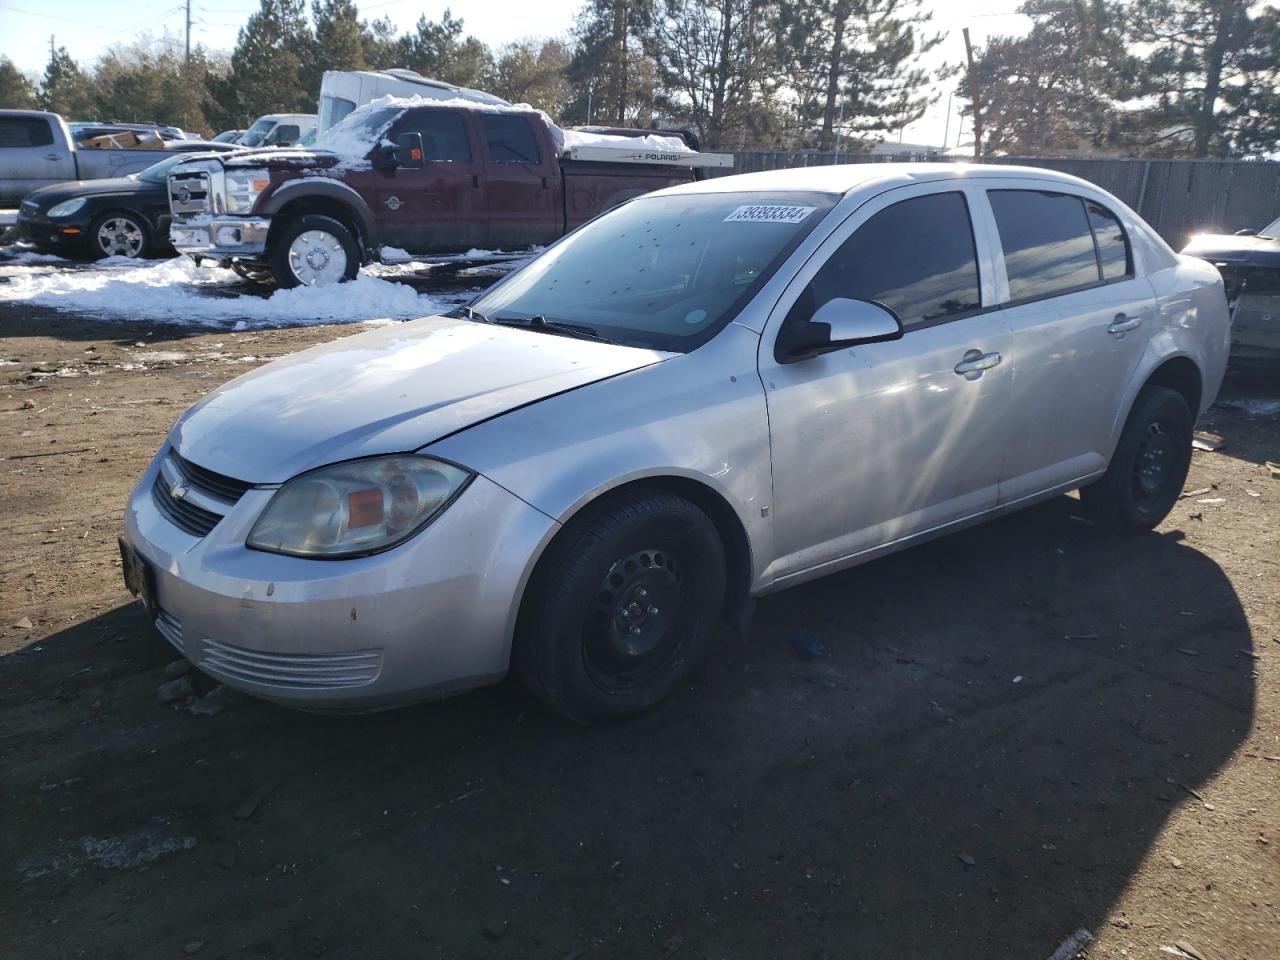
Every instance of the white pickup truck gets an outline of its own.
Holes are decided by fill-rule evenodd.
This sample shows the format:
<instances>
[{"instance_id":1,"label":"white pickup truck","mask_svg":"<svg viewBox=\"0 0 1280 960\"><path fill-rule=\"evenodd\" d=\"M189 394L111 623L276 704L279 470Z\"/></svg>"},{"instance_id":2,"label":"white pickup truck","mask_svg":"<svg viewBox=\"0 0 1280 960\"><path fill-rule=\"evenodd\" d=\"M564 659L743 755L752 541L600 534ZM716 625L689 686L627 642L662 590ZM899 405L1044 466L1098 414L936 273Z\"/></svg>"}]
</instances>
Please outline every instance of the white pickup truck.
<instances>
[{"instance_id":1,"label":"white pickup truck","mask_svg":"<svg viewBox=\"0 0 1280 960\"><path fill-rule=\"evenodd\" d=\"M38 188L61 182L119 177L141 170L175 151L198 151L207 148L203 142L185 140L165 141L155 138L154 148L144 141L129 148L78 146L62 117L54 113L22 110L0 110L0 207L16 207L25 195Z\"/></svg>"}]
</instances>

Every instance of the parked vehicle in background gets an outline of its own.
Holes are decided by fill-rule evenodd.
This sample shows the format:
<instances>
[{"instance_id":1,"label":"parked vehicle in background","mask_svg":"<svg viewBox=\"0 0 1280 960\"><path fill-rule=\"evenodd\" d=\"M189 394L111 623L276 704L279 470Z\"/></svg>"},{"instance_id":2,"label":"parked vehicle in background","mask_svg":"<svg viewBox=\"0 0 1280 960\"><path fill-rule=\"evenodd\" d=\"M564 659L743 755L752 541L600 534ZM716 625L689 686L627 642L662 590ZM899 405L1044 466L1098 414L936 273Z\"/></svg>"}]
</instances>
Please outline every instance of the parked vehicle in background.
<instances>
[{"instance_id":1,"label":"parked vehicle in background","mask_svg":"<svg viewBox=\"0 0 1280 960\"><path fill-rule=\"evenodd\" d=\"M1271 223L1257 230L1242 230L1233 235L1209 234L1195 235L1182 252L1208 261L1218 268L1224 279L1228 299L1233 309L1232 360L1241 364L1263 363L1270 366L1280 362L1280 216Z\"/></svg>"},{"instance_id":2,"label":"parked vehicle in background","mask_svg":"<svg viewBox=\"0 0 1280 960\"><path fill-rule=\"evenodd\" d=\"M67 123L76 144L102 136L108 136L122 132L130 132L141 135L154 135L163 140L170 141L193 139L185 131L173 126L150 123L127 122L111 120L104 122L77 121Z\"/></svg>"},{"instance_id":3,"label":"parked vehicle in background","mask_svg":"<svg viewBox=\"0 0 1280 960\"><path fill-rule=\"evenodd\" d=\"M767 172L685 184L632 200L586 224L456 312L349 337L270 363L208 395L180 418L133 493L124 514L123 572L161 633L202 671L255 695L311 708L369 709L438 696L496 681L514 666L537 695L570 717L587 720L643 712L689 680L722 620L742 627L750 600L1072 490L1101 525L1130 534L1152 529L1177 501L1190 461L1193 422L1213 401L1226 367L1229 327L1221 277L1203 261L1177 255L1119 200L1081 179L1042 169L941 164L869 164ZM1107 590L1125 578L1120 568L1099 578Z\"/></svg>"},{"instance_id":4,"label":"parked vehicle in background","mask_svg":"<svg viewBox=\"0 0 1280 960\"><path fill-rule=\"evenodd\" d=\"M250 147L275 146L290 146L299 140L309 131L316 127L317 116L305 114L275 114L261 117L242 135L239 142Z\"/></svg>"},{"instance_id":5,"label":"parked vehicle in background","mask_svg":"<svg viewBox=\"0 0 1280 960\"><path fill-rule=\"evenodd\" d=\"M34 244L40 252L95 258L118 256L133 258L170 254L167 174L177 164L196 158L246 149L232 144L206 143L201 153L176 152L139 172L125 177L63 183L37 189L26 196L19 207L17 220L18 238Z\"/></svg>"},{"instance_id":6,"label":"parked vehicle in background","mask_svg":"<svg viewBox=\"0 0 1280 960\"><path fill-rule=\"evenodd\" d=\"M38 111L0 110L0 205L15 205L28 193L37 188L67 181L120 177L143 169L173 152L191 152L208 148L203 141L179 140L167 141L156 139L154 149L91 148L78 146L63 119L57 114Z\"/></svg>"},{"instance_id":7,"label":"parked vehicle in background","mask_svg":"<svg viewBox=\"0 0 1280 960\"><path fill-rule=\"evenodd\" d=\"M246 131L242 129L233 129L223 131L216 135L213 139L214 142L239 143L242 136Z\"/></svg>"},{"instance_id":8,"label":"parked vehicle in background","mask_svg":"<svg viewBox=\"0 0 1280 960\"><path fill-rule=\"evenodd\" d=\"M424 99L459 100L498 106L511 106L506 100L485 92L426 78L412 70L400 68L376 71L327 71L323 74L319 103L318 134L322 134L343 119L356 108L386 96L405 98L419 97Z\"/></svg>"},{"instance_id":9,"label":"parked vehicle in background","mask_svg":"<svg viewBox=\"0 0 1280 960\"><path fill-rule=\"evenodd\" d=\"M318 285L350 279L386 245L417 253L463 252L475 248L514 249L549 243L598 213L648 191L691 180L702 167L732 165L732 156L696 153L677 138L650 136L630 138L560 131L534 110L455 102L439 105L385 98L358 109L318 139L315 150L259 151L182 166L170 174L173 244L179 251L232 267L247 278L272 279L280 286Z\"/></svg>"}]
</instances>

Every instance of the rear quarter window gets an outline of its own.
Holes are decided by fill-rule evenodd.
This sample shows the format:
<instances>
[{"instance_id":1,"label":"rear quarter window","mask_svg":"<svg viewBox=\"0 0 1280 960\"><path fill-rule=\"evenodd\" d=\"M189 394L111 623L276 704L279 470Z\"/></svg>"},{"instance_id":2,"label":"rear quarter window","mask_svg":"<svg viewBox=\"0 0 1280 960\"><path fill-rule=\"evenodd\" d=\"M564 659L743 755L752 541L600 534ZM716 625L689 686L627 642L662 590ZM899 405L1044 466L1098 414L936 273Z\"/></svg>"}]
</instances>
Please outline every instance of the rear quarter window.
<instances>
[{"instance_id":1,"label":"rear quarter window","mask_svg":"<svg viewBox=\"0 0 1280 960\"><path fill-rule=\"evenodd\" d=\"M490 162L502 164L539 164L541 160L537 139L526 117L503 114L483 113L481 120L487 144Z\"/></svg>"},{"instance_id":2,"label":"rear quarter window","mask_svg":"<svg viewBox=\"0 0 1280 960\"><path fill-rule=\"evenodd\" d=\"M1072 195L1036 190L991 190L988 195L995 218L1003 251L1011 299L1017 301L1045 298L1098 283L1101 277L1092 231L1083 199Z\"/></svg>"},{"instance_id":3,"label":"rear quarter window","mask_svg":"<svg viewBox=\"0 0 1280 960\"><path fill-rule=\"evenodd\" d=\"M48 146L53 143L52 131L48 121L38 117L9 117L0 119L0 148L14 148Z\"/></svg>"}]
</instances>

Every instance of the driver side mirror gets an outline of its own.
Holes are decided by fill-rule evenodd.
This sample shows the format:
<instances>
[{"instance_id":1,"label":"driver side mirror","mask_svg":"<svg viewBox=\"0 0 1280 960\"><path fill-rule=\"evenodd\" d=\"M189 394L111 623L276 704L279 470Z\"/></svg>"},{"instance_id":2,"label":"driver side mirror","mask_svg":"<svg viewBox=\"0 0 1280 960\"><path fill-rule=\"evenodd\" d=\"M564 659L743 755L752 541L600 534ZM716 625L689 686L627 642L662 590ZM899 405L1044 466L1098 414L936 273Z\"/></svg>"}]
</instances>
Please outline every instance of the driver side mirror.
<instances>
[{"instance_id":1,"label":"driver side mirror","mask_svg":"<svg viewBox=\"0 0 1280 960\"><path fill-rule=\"evenodd\" d=\"M796 322L789 316L777 343L777 359L781 362L792 362L845 348L900 339L904 334L902 323L895 313L879 303L845 298L834 298L821 305L806 321Z\"/></svg>"},{"instance_id":2,"label":"driver side mirror","mask_svg":"<svg viewBox=\"0 0 1280 960\"><path fill-rule=\"evenodd\" d=\"M1235 231L1234 235L1239 236L1257 236L1257 230L1250 228L1246 228Z\"/></svg>"},{"instance_id":3,"label":"driver side mirror","mask_svg":"<svg viewBox=\"0 0 1280 960\"><path fill-rule=\"evenodd\" d=\"M406 132L398 135L396 145L382 147L379 156L379 168L386 170L397 169L420 169L424 162L424 153L422 135L418 132Z\"/></svg>"}]
</instances>

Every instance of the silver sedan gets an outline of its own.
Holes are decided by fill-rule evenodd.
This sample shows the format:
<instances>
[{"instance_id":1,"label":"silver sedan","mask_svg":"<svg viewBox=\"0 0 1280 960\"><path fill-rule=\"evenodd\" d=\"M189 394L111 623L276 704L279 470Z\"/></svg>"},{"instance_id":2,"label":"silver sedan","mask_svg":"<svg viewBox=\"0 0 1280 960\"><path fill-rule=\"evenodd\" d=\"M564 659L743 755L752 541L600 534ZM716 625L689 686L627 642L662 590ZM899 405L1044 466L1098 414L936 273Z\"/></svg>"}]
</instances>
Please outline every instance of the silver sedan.
<instances>
[{"instance_id":1,"label":"silver sedan","mask_svg":"<svg viewBox=\"0 0 1280 960\"><path fill-rule=\"evenodd\" d=\"M351 337L274 362L215 391L181 417L130 498L121 543L126 579L170 642L198 667L226 683L271 700L310 708L364 710L432 698L496 681L514 666L539 697L582 721L637 713L667 697L700 662L719 623L745 628L752 599L1077 488L1099 522L1124 533L1150 530L1174 504L1188 469L1193 422L1216 395L1225 367L1230 331L1221 279L1210 265L1174 254L1128 207L1085 181L1035 168L909 164L790 170L703 181L641 197L588 223L460 310Z\"/></svg>"}]
</instances>

